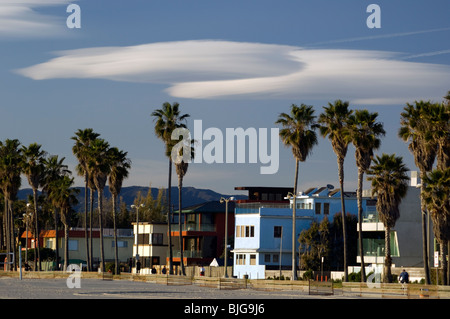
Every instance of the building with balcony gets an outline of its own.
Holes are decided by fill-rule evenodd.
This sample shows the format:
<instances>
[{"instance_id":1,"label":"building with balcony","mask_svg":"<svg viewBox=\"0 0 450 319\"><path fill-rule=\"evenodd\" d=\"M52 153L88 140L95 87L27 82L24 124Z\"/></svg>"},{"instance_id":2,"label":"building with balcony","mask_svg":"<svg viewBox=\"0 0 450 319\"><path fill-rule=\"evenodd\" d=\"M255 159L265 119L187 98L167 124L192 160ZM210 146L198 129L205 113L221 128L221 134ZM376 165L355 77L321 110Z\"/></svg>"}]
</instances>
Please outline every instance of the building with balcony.
<instances>
[{"instance_id":1,"label":"building with balcony","mask_svg":"<svg viewBox=\"0 0 450 319\"><path fill-rule=\"evenodd\" d=\"M239 278L246 276L255 279L266 278L266 270L292 269L292 222L293 200L283 199L293 189L285 188L276 189L269 188L260 188L259 192L268 194L264 198L280 199L280 195L270 194L271 190L285 195L279 200L264 200L258 199L237 201L235 211L235 223L236 221L233 269L233 275ZM300 193L296 196L296 239L300 235L301 231L309 228L313 221L320 222L323 218L331 216L341 211L340 190L334 190L332 186L328 186L312 188ZM357 211L356 192L345 192L346 208L347 212L356 215ZM363 208L366 209L366 199L363 199ZM251 194L256 188L247 188ZM298 246L294 249L298 251Z\"/></svg>"},{"instance_id":2,"label":"building with balcony","mask_svg":"<svg viewBox=\"0 0 450 319\"><path fill-rule=\"evenodd\" d=\"M218 201L211 201L182 209L181 220L181 229L183 241L183 261L185 265L200 265L198 264L209 265L215 258L219 258L224 254L225 236L225 222L226 204ZM172 235L173 253L174 265L180 264L181 260L179 237L180 231L178 223L179 214L176 210L173 215ZM228 245L232 245L234 234L234 213L235 203L232 201L228 201Z\"/></svg>"}]
</instances>

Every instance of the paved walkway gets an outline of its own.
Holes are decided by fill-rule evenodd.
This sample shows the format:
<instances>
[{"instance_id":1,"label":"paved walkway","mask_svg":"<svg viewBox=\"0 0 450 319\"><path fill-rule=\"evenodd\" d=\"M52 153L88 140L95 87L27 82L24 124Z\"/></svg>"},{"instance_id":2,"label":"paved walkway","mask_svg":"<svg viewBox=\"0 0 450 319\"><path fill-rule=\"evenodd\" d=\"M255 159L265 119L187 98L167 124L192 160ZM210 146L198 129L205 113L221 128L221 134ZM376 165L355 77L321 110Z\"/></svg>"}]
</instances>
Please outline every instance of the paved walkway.
<instances>
[{"instance_id":1,"label":"paved walkway","mask_svg":"<svg viewBox=\"0 0 450 319\"><path fill-rule=\"evenodd\" d=\"M215 288L202 287L196 285L174 286L155 283L121 280L79 279L80 288L68 288L67 283L67 279L27 279L19 280L18 278L4 277L0 277L0 299L10 298L19 299L108 299L112 298L117 299L121 298L128 299L309 299L311 298L316 299L321 298L328 299L345 298L338 293L333 296L310 296L306 293L297 291L263 291L251 289L222 290Z\"/></svg>"}]
</instances>

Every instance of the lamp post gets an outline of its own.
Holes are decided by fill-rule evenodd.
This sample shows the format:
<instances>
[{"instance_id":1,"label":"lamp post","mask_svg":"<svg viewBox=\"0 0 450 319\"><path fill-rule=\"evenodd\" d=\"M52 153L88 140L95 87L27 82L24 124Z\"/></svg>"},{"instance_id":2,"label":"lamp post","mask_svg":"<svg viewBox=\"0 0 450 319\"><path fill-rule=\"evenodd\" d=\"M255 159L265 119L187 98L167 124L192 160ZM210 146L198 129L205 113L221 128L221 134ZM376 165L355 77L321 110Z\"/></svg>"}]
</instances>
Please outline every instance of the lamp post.
<instances>
[{"instance_id":1,"label":"lamp post","mask_svg":"<svg viewBox=\"0 0 450 319\"><path fill-rule=\"evenodd\" d=\"M228 203L229 201L233 201L236 199L233 197L231 197L227 199L222 197L221 196L220 203L224 203L225 201L225 237L224 242L225 240L224 251L224 265L225 269L224 278L228 278L227 269L228 249L227 250L228 234Z\"/></svg>"},{"instance_id":2,"label":"lamp post","mask_svg":"<svg viewBox=\"0 0 450 319\"><path fill-rule=\"evenodd\" d=\"M26 213L23 214L23 218L25 222L26 228L26 239L25 261L26 265L28 262L28 224L32 214L29 211L28 213L28 208L32 205L29 203L26 204L27 208Z\"/></svg>"},{"instance_id":3,"label":"lamp post","mask_svg":"<svg viewBox=\"0 0 450 319\"><path fill-rule=\"evenodd\" d=\"M136 208L136 254L135 258L137 262L139 260L138 245L139 225L139 207L145 207L144 203L139 205L131 205L131 208Z\"/></svg>"}]
</instances>

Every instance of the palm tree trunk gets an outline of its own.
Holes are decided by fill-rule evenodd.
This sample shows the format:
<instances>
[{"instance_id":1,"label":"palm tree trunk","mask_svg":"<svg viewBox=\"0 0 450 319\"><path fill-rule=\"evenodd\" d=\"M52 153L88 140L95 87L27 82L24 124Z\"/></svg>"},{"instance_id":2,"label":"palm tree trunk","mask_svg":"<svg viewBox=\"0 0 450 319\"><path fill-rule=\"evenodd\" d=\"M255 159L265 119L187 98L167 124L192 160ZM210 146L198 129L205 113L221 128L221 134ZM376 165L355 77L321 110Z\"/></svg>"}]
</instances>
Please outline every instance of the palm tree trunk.
<instances>
[{"instance_id":1,"label":"palm tree trunk","mask_svg":"<svg viewBox=\"0 0 450 319\"><path fill-rule=\"evenodd\" d=\"M55 251L56 269L57 270L59 270L59 242L58 229L58 225L59 221L57 209L55 206L54 209L55 229L55 240L56 244Z\"/></svg>"},{"instance_id":2,"label":"palm tree trunk","mask_svg":"<svg viewBox=\"0 0 450 319\"><path fill-rule=\"evenodd\" d=\"M89 232L90 252L90 256L91 268L93 271L93 237L92 233L93 229L93 221L94 207L93 209L94 203L94 194L95 190L92 188L90 188L90 204L89 215L90 213L89 220L90 218L89 225Z\"/></svg>"},{"instance_id":3,"label":"palm tree trunk","mask_svg":"<svg viewBox=\"0 0 450 319\"><path fill-rule=\"evenodd\" d=\"M103 189L97 189L98 195L98 203L99 217L100 247L100 261L101 271L104 272L105 270L104 256L103 229L103 223L102 219L103 215L103 207L102 203L103 197Z\"/></svg>"},{"instance_id":4,"label":"palm tree trunk","mask_svg":"<svg viewBox=\"0 0 450 319\"><path fill-rule=\"evenodd\" d=\"M338 157L338 168L339 180L341 192L341 206L343 234L343 250L344 278L344 282L348 282L348 275L347 252L347 234L346 217L346 213L344 195L344 158L340 157Z\"/></svg>"},{"instance_id":5,"label":"palm tree trunk","mask_svg":"<svg viewBox=\"0 0 450 319\"><path fill-rule=\"evenodd\" d=\"M69 263L69 249L68 245L69 239L69 228L67 224L65 224L64 227L65 248L64 253L64 271L68 271L67 270Z\"/></svg>"},{"instance_id":6,"label":"palm tree trunk","mask_svg":"<svg viewBox=\"0 0 450 319\"><path fill-rule=\"evenodd\" d=\"M447 240L442 240L440 244L440 249L442 264L442 283L443 285L447 285L447 270L448 266L446 254L447 254Z\"/></svg>"},{"instance_id":7,"label":"palm tree trunk","mask_svg":"<svg viewBox=\"0 0 450 319\"><path fill-rule=\"evenodd\" d=\"M361 265L361 282L366 282L365 266L364 259L363 239L362 232L362 195L363 179L364 171L360 168L358 168L358 185L357 194L358 216L358 222L359 227L358 231L359 235L359 246Z\"/></svg>"},{"instance_id":8,"label":"palm tree trunk","mask_svg":"<svg viewBox=\"0 0 450 319\"><path fill-rule=\"evenodd\" d=\"M385 252L384 273L384 282L387 283L391 283L392 279L391 270L392 263L390 247L390 227L385 227Z\"/></svg>"},{"instance_id":9,"label":"palm tree trunk","mask_svg":"<svg viewBox=\"0 0 450 319\"><path fill-rule=\"evenodd\" d=\"M39 230L38 214L37 199L37 189L33 188L33 196L35 215L35 219L36 239L36 243L37 249L36 247L35 252L37 252L38 266L37 270L40 271L41 269L40 247Z\"/></svg>"},{"instance_id":10,"label":"palm tree trunk","mask_svg":"<svg viewBox=\"0 0 450 319\"><path fill-rule=\"evenodd\" d=\"M183 179L180 175L179 178L179 188L178 186L179 194L179 235L180 255L180 260L182 275L184 276L186 275L185 270L184 263L183 244L182 226L181 222L182 214L181 215L182 207L182 187Z\"/></svg>"},{"instance_id":11,"label":"palm tree trunk","mask_svg":"<svg viewBox=\"0 0 450 319\"><path fill-rule=\"evenodd\" d=\"M296 201L297 189L298 173L299 165L299 161L296 157L295 162L296 162L295 173L294 187L293 194L293 203L292 224L292 275L291 280L297 280L297 273L296 252L296 240L297 242L296 233ZM280 258L282 257L281 255Z\"/></svg>"},{"instance_id":12,"label":"palm tree trunk","mask_svg":"<svg viewBox=\"0 0 450 319\"><path fill-rule=\"evenodd\" d=\"M425 278L426 284L431 284L430 273L429 265L428 246L427 222L427 213L424 200L423 200L421 195L421 204L422 226L422 241L423 259ZM422 182L421 189L421 194L425 193L424 192L424 186ZM421 180L423 180L423 174L421 174Z\"/></svg>"},{"instance_id":13,"label":"palm tree trunk","mask_svg":"<svg viewBox=\"0 0 450 319\"><path fill-rule=\"evenodd\" d=\"M117 231L116 226L116 197L113 193L112 195L112 202L113 210L112 208L113 214L113 226L114 232L115 252L115 274L118 275L119 273L118 251Z\"/></svg>"},{"instance_id":14,"label":"palm tree trunk","mask_svg":"<svg viewBox=\"0 0 450 319\"><path fill-rule=\"evenodd\" d=\"M88 198L87 200L88 190L87 184L88 182L88 175L89 174L85 173L85 185L84 189L85 197L84 201L85 215L84 221L85 235L86 255L87 272L91 270L91 266L89 249L88 232L87 226L88 212Z\"/></svg>"},{"instance_id":15,"label":"palm tree trunk","mask_svg":"<svg viewBox=\"0 0 450 319\"><path fill-rule=\"evenodd\" d=\"M169 274L173 276L173 253L172 244L171 223L171 184L172 166L172 162L170 158L169 159L169 167L168 188L168 214L167 218L168 226L169 248L168 246L169 252Z\"/></svg>"}]
</instances>

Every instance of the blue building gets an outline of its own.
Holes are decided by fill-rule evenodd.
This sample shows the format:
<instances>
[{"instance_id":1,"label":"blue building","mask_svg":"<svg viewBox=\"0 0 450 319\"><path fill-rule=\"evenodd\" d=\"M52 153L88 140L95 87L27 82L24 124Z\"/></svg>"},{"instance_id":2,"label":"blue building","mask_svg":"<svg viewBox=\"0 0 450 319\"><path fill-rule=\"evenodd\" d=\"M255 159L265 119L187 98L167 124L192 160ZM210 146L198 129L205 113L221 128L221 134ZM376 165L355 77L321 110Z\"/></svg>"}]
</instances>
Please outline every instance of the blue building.
<instances>
[{"instance_id":1,"label":"blue building","mask_svg":"<svg viewBox=\"0 0 450 319\"><path fill-rule=\"evenodd\" d=\"M236 202L235 215L235 232L233 270L233 275L239 278L246 276L252 279L265 279L267 270L288 269L292 267L292 200L265 201L261 200L242 200ZM296 200L296 239L303 229L308 229L313 220L319 222L325 217L341 212L340 189L334 190L332 185L326 187L312 188L298 194ZM357 215L357 209L356 192L345 192L346 212ZM363 198L363 208L364 212L375 210L375 202L367 198ZM279 198L279 196L272 196L272 198ZM282 198L286 197L287 191Z\"/></svg>"}]
</instances>

